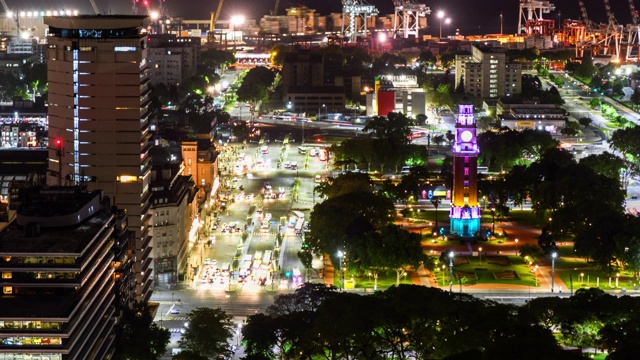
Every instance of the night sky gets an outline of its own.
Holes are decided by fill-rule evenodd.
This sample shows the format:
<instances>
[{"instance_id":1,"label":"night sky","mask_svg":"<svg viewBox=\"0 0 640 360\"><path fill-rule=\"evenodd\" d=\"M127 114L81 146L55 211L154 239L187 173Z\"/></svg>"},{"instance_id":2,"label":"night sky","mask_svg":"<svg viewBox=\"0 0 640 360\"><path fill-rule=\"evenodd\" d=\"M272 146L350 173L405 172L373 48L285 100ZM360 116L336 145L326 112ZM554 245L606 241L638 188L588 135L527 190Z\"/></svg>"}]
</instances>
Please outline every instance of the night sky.
<instances>
[{"instance_id":1,"label":"night sky","mask_svg":"<svg viewBox=\"0 0 640 360\"><path fill-rule=\"evenodd\" d=\"M453 32L458 27L463 35L499 32L500 23L499 16L503 11L505 32L514 33L518 19L518 0L432 0L423 2L431 8L433 13L440 9L444 10L452 20L449 34ZM206 19L217 6L219 0L166 0L170 13L175 16L182 16L187 19ZM77 9L82 12L93 13L89 0L6 0L9 7L20 10L51 8ZM225 0L221 17L227 18L236 13L242 13L251 18L257 18L269 12L274 6L276 0ZM300 4L313 8L323 14L341 11L341 0L280 0L280 15L286 7ZM578 0L551 0L556 6L556 11L546 17L557 20L559 9L563 18L579 18ZM102 11L116 14L131 13L131 0L95 0ZM604 0L584 0L590 18L597 22L606 20ZM619 22L628 23L631 17L627 0L610 0L611 6ZM369 3L374 5L384 14L393 12L393 0L369 0ZM436 34L438 30L438 20L432 15L428 18L431 23L430 33ZM636 6L640 11L640 1L636 0ZM148 0L153 4L161 0Z\"/></svg>"}]
</instances>

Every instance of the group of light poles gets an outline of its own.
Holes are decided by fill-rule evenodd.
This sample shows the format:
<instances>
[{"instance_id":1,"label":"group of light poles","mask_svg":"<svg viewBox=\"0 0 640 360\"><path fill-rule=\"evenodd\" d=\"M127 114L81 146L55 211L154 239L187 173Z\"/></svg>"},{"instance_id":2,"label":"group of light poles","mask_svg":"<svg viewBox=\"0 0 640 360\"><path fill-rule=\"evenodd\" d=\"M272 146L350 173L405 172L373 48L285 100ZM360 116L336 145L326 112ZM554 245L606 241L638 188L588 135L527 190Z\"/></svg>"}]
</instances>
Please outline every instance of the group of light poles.
<instances>
[{"instance_id":1,"label":"group of light poles","mask_svg":"<svg viewBox=\"0 0 640 360\"><path fill-rule=\"evenodd\" d=\"M445 19L445 12L441 10L439 12L438 10L437 16L439 20L439 38L442 38L442 24L444 20L445 25L449 25L451 22L451 18L447 17Z\"/></svg>"}]
</instances>

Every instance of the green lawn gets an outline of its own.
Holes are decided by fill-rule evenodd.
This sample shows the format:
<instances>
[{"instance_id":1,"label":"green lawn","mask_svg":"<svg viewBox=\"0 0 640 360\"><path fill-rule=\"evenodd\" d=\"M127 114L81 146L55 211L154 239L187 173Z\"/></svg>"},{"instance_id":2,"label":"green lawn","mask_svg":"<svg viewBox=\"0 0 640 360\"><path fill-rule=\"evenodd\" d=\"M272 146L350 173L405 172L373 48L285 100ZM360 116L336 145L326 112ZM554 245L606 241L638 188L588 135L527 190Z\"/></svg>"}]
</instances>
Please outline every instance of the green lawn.
<instances>
[{"instance_id":1,"label":"green lawn","mask_svg":"<svg viewBox=\"0 0 640 360\"><path fill-rule=\"evenodd\" d=\"M534 211L526 210L513 209L509 211L509 220L518 224L518 225L531 227L540 228L544 225L545 221L546 220L538 218L536 214L532 213Z\"/></svg>"},{"instance_id":2,"label":"green lawn","mask_svg":"<svg viewBox=\"0 0 640 360\"><path fill-rule=\"evenodd\" d=\"M409 218L423 220L427 222L433 222L435 226L436 210L419 211L415 210L409 214ZM437 211L438 223L440 225L446 224L449 220L448 216L449 214L449 208L443 209L442 204Z\"/></svg>"},{"instance_id":3,"label":"green lawn","mask_svg":"<svg viewBox=\"0 0 640 360\"><path fill-rule=\"evenodd\" d=\"M560 277L567 287L562 291L570 291L571 285L571 280L573 283L573 290L575 291L581 288L597 287L603 290L614 290L624 288L631 291L638 283L633 275L627 272L621 272L618 281L618 287L615 286L616 274L610 274L610 275L596 269L589 268L587 269L579 269L575 270L569 269L556 270L557 275ZM611 277L611 286L609 286L609 280Z\"/></svg>"},{"instance_id":4,"label":"green lawn","mask_svg":"<svg viewBox=\"0 0 640 360\"><path fill-rule=\"evenodd\" d=\"M477 280L471 279L462 282L469 284L509 284L531 286L539 286L529 268L524 263L523 259L517 256L501 256L501 258L507 258L510 264L508 265L503 265L488 263L486 258L483 255L481 263L478 257L463 256L469 262L467 263L453 266L453 272L462 277L462 273L476 274ZM496 278L496 274L506 271L514 271L517 275L517 279L504 279ZM442 283L442 263L436 273L439 283ZM448 283L449 269L448 264L444 264L445 282Z\"/></svg>"},{"instance_id":5,"label":"green lawn","mask_svg":"<svg viewBox=\"0 0 640 360\"><path fill-rule=\"evenodd\" d=\"M345 275L345 282L352 279L355 280L355 284L356 288L362 288L373 289L375 281L373 276L357 276L348 272ZM396 275L395 271L390 271L388 272L382 272L378 274L377 285L377 289L386 289L396 284ZM400 284L412 284L411 273L408 272L406 277L401 275L400 280ZM334 286L339 287L339 273L336 269L334 276Z\"/></svg>"}]
</instances>

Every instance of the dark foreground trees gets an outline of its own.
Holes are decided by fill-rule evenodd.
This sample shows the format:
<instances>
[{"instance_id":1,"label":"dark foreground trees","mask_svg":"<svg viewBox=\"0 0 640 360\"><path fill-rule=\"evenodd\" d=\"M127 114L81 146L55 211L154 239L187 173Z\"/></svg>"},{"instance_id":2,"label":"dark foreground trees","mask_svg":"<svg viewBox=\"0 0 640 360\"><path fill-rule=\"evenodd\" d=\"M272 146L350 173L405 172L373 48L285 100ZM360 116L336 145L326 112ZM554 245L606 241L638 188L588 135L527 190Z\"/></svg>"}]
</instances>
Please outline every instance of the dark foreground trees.
<instances>
[{"instance_id":1,"label":"dark foreground trees","mask_svg":"<svg viewBox=\"0 0 640 360\"><path fill-rule=\"evenodd\" d=\"M233 335L233 325L232 318L219 308L211 309L213 308L198 307L187 314L188 325L180 342L180 347L200 356L209 357L224 355L228 353L228 341Z\"/></svg>"},{"instance_id":2,"label":"dark foreground trees","mask_svg":"<svg viewBox=\"0 0 640 360\"><path fill-rule=\"evenodd\" d=\"M464 358L487 359L568 359L579 358L562 350L549 329L536 321L528 322L522 320L534 318L519 313L516 307L481 300L466 294L444 292L437 289L404 285L368 296L339 292L330 289L320 290L315 286L303 286L293 294L281 295L287 299L281 301L277 300L267 313L250 316L243 332L248 358L263 359L290 358L311 359L443 359Z\"/></svg>"},{"instance_id":3,"label":"dark foreground trees","mask_svg":"<svg viewBox=\"0 0 640 360\"><path fill-rule=\"evenodd\" d=\"M116 348L115 359L155 360L162 356L165 352L170 339L170 334L168 330L157 326L153 321L153 317L148 303L136 303L132 309L125 309L122 318L116 328Z\"/></svg>"}]
</instances>

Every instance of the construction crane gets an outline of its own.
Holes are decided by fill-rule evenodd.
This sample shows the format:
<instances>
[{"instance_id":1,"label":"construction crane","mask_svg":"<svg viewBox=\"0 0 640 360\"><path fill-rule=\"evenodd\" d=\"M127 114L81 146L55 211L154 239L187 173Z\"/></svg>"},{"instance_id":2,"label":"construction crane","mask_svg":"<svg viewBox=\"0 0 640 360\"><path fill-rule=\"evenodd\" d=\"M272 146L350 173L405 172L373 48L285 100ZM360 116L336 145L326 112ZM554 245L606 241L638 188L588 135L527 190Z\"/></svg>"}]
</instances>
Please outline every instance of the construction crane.
<instances>
[{"instance_id":1,"label":"construction crane","mask_svg":"<svg viewBox=\"0 0 640 360\"><path fill-rule=\"evenodd\" d=\"M545 35L549 35L549 34L553 28L553 20L543 19L543 13L549 13L555 9L555 5L549 1L543 0L519 0L519 9L518 34L524 33L528 35L538 34Z\"/></svg>"},{"instance_id":2,"label":"construction crane","mask_svg":"<svg viewBox=\"0 0 640 360\"><path fill-rule=\"evenodd\" d=\"M95 0L90 0L90 2L96 15L100 15L100 12L98 7L95 2Z\"/></svg>"},{"instance_id":3,"label":"construction crane","mask_svg":"<svg viewBox=\"0 0 640 360\"><path fill-rule=\"evenodd\" d=\"M608 0L604 0L605 8L608 20L606 27L605 37L604 42L605 46L604 53L607 54L611 51L615 52L615 59L612 60L617 63L620 59L620 41L622 37L623 33L623 26L618 23L612 11Z\"/></svg>"},{"instance_id":4,"label":"construction crane","mask_svg":"<svg viewBox=\"0 0 640 360\"><path fill-rule=\"evenodd\" d=\"M207 41L212 43L215 42L215 24L217 23L224 1L225 0L219 0L216 12L211 12L210 14L210 18L209 31L207 35Z\"/></svg>"},{"instance_id":5,"label":"construction crane","mask_svg":"<svg viewBox=\"0 0 640 360\"><path fill-rule=\"evenodd\" d=\"M394 22L393 27L394 37L400 35L404 38L408 38L412 35L417 39L419 38L420 18L424 18L431 13L430 8L423 4L421 4L412 0L393 0L395 11Z\"/></svg>"},{"instance_id":6,"label":"construction crane","mask_svg":"<svg viewBox=\"0 0 640 360\"><path fill-rule=\"evenodd\" d=\"M355 43L359 37L367 37L367 27L368 19L378 14L378 9L374 6L369 4L363 0L342 0L343 8L343 16L342 33L350 39L350 42ZM347 16L348 13L348 27L345 27Z\"/></svg>"},{"instance_id":7,"label":"construction crane","mask_svg":"<svg viewBox=\"0 0 640 360\"><path fill-rule=\"evenodd\" d=\"M594 41L588 36L594 33L594 29L592 21L589 19L586 7L584 4L583 0L579 0L578 2L581 14L582 22L582 27L579 28L577 32L575 41L576 45L575 49L576 51L576 57L584 57L584 50L591 47Z\"/></svg>"},{"instance_id":8,"label":"construction crane","mask_svg":"<svg viewBox=\"0 0 640 360\"><path fill-rule=\"evenodd\" d=\"M627 33L628 35L627 40L626 57L626 61L638 61L639 57L640 49L639 44L640 46L640 16L635 8L633 0L629 0L629 6L631 14L632 19L632 23L627 25Z\"/></svg>"},{"instance_id":9,"label":"construction crane","mask_svg":"<svg viewBox=\"0 0 640 360\"><path fill-rule=\"evenodd\" d=\"M593 27L592 24L592 23L588 16L586 8L583 1L581 0L579 0L579 5L583 22L585 26L586 27L590 29Z\"/></svg>"}]
</instances>

